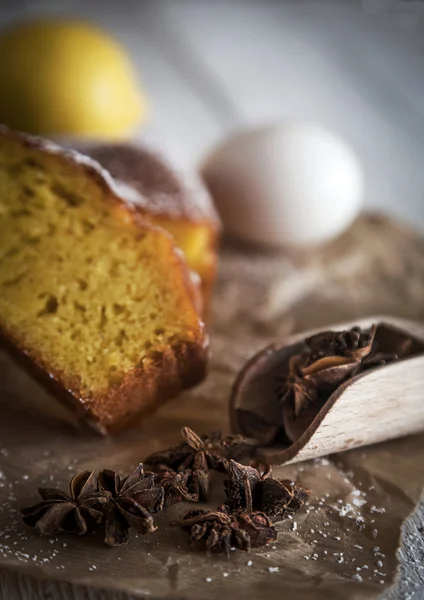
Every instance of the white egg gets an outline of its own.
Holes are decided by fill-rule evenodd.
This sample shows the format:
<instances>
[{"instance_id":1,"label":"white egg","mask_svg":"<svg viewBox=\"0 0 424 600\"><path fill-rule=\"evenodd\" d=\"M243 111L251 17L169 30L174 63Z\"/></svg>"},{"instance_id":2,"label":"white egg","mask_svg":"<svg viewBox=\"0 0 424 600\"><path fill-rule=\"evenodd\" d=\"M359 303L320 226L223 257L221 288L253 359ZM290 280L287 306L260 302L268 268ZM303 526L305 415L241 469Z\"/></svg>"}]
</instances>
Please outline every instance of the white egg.
<instances>
[{"instance_id":1,"label":"white egg","mask_svg":"<svg viewBox=\"0 0 424 600\"><path fill-rule=\"evenodd\" d=\"M351 223L359 213L364 196L364 179L363 170L357 157L349 145L336 135L320 126L306 123L286 123L236 134L219 145L208 157L202 168L202 172L222 219L224 228L229 234L247 241L274 246L302 246L323 243L341 234Z\"/></svg>"}]
</instances>

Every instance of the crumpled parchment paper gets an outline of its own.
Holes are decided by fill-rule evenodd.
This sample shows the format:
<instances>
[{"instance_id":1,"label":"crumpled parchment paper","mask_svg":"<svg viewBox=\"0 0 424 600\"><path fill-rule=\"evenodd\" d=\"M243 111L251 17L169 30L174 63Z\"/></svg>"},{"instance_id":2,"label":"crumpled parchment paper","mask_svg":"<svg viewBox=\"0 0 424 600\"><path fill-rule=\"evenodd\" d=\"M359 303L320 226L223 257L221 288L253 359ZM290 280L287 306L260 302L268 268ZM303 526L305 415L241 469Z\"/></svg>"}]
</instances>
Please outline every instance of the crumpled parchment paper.
<instances>
[{"instance_id":1,"label":"crumpled parchment paper","mask_svg":"<svg viewBox=\"0 0 424 600\"><path fill-rule=\"evenodd\" d=\"M186 424L201 433L218 427L228 432L228 398L231 384L245 360L262 347L295 332L378 313L424 321L424 242L416 234L387 220L370 216L361 218L342 239L319 251L296 255L260 253L238 247L224 247L221 254L221 270L213 304L211 334L212 358L210 376L200 387L163 407L158 413L117 438L102 439L86 429L77 428L54 403L50 404L6 357L0 354L0 567L10 567L31 575L110 589L118 589L148 598L186 598L190 600L236 597L301 599L377 598L394 583L397 566L396 554L402 522L413 510L421 494L424 482L424 437L420 435L274 470L277 476L292 477L311 489L311 501L305 510L277 525L281 535L275 544L246 554L234 551L229 560L219 555L208 557L189 548L187 534L167 524L190 508L183 503L156 518L160 529L149 537L136 536L129 546L116 549L104 548L95 537L42 538L21 522L18 507L37 502L37 485L66 487L69 477L79 469L108 467L125 474L149 453L178 441L180 428ZM221 477L216 477L211 507L224 501Z\"/></svg>"}]
</instances>

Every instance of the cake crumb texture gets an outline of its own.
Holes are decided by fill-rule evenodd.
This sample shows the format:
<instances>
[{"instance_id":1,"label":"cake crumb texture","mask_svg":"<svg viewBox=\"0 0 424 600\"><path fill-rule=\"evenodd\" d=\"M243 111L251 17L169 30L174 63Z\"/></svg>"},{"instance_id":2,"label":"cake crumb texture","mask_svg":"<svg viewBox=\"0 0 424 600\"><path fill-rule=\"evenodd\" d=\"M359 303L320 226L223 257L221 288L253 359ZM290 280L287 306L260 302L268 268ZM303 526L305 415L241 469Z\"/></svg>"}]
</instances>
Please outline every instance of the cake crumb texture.
<instances>
[{"instance_id":1,"label":"cake crumb texture","mask_svg":"<svg viewBox=\"0 0 424 600\"><path fill-rule=\"evenodd\" d=\"M123 143L105 144L81 146L82 150L92 157L111 173L121 186L125 185L126 200L149 221L171 233L178 247L183 250L189 268L200 276L206 314L210 300L217 270L217 249L220 230L220 223L209 193L194 172L181 172L161 154L145 146Z\"/></svg>"},{"instance_id":2,"label":"cake crumb texture","mask_svg":"<svg viewBox=\"0 0 424 600\"><path fill-rule=\"evenodd\" d=\"M201 379L204 373L205 351L203 328L193 305L191 285L182 259L175 251L171 237L164 232L151 227L122 201L95 167L84 163L30 138L21 137L2 130L0 134L0 324L6 338L85 406L92 418L101 420L106 428L136 412L159 401L159 396L174 395L180 389Z\"/></svg>"}]
</instances>

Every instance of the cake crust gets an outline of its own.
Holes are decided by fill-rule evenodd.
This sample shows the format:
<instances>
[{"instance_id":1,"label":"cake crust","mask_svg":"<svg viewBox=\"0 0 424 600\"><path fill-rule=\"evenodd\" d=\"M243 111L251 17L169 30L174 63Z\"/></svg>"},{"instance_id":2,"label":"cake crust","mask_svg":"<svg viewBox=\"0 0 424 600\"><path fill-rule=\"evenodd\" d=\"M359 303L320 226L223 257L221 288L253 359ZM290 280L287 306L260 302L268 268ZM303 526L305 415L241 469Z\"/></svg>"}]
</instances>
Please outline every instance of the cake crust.
<instances>
[{"instance_id":1,"label":"cake crust","mask_svg":"<svg viewBox=\"0 0 424 600\"><path fill-rule=\"evenodd\" d=\"M114 179L131 187L133 191L126 194L128 201L134 203L141 211L158 216L176 220L182 219L194 223L206 223L218 233L220 229L220 221L209 193L197 175L191 172L180 172L157 152L143 145L134 145L126 143L114 144L87 144L81 147L81 151L100 163L110 173Z\"/></svg>"},{"instance_id":2,"label":"cake crust","mask_svg":"<svg viewBox=\"0 0 424 600\"><path fill-rule=\"evenodd\" d=\"M38 354L21 347L19 341L3 329L0 323L0 340L4 349L18 365L24 368L46 391L75 412L78 419L85 422L102 435L118 433L133 424L135 418L140 418L155 411L158 407L176 396L183 390L195 386L205 378L207 371L208 341L205 336L203 343L179 344L156 356L152 355L145 360L143 366L127 374L120 385L106 394L96 395L91 398L82 398L77 387L68 389L63 379L63 373L47 368ZM140 398L144 399L140 406Z\"/></svg>"},{"instance_id":3,"label":"cake crust","mask_svg":"<svg viewBox=\"0 0 424 600\"><path fill-rule=\"evenodd\" d=\"M7 352L50 392L63 402L73 407L79 416L88 421L102 433L118 431L133 421L136 415L151 412L158 406L183 390L197 384L205 377L207 364L208 344L203 325L194 307L196 293L187 268L179 250L172 244L170 235L146 221L138 211L132 209L109 174L93 160L74 151L65 151L54 143L11 131L0 125L0 137L8 138L28 149L40 151L79 174L83 173L100 188L107 201L127 212L128 218L140 228L140 232L154 232L159 237L166 236L172 249L171 275L179 284L183 283L188 301L193 307L190 329L185 338L147 352L140 364L125 373L121 381L100 393L82 391L80 382L71 380L67 373L56 370L47 364L35 348L27 348L0 317L0 338Z\"/></svg>"}]
</instances>

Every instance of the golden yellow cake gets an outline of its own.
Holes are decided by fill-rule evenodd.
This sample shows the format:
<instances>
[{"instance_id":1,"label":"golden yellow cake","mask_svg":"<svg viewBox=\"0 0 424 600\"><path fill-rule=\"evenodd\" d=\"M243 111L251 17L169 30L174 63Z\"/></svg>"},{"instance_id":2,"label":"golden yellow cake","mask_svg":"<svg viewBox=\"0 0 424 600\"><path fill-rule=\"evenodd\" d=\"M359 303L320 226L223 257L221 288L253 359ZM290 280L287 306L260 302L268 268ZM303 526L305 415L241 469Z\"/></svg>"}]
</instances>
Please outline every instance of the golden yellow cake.
<instances>
[{"instance_id":1,"label":"golden yellow cake","mask_svg":"<svg viewBox=\"0 0 424 600\"><path fill-rule=\"evenodd\" d=\"M60 397L76 406L81 414L102 431L114 430L133 420L136 414L149 411L178 392L199 382L205 375L207 352L203 326L194 305L194 290L184 261L171 236L166 232L147 223L140 213L122 198L111 177L93 160L45 141L0 128L0 322L1 342L11 354Z\"/></svg>"},{"instance_id":2,"label":"golden yellow cake","mask_svg":"<svg viewBox=\"0 0 424 600\"><path fill-rule=\"evenodd\" d=\"M178 246L183 250L189 267L200 276L205 309L209 301L217 269L217 246L220 227L219 219L207 190L193 173L181 175L159 154L145 147L127 144L84 145L83 150L96 160L111 173L116 180L130 187L127 194L129 199L148 220L164 228L172 234Z\"/></svg>"}]
</instances>

